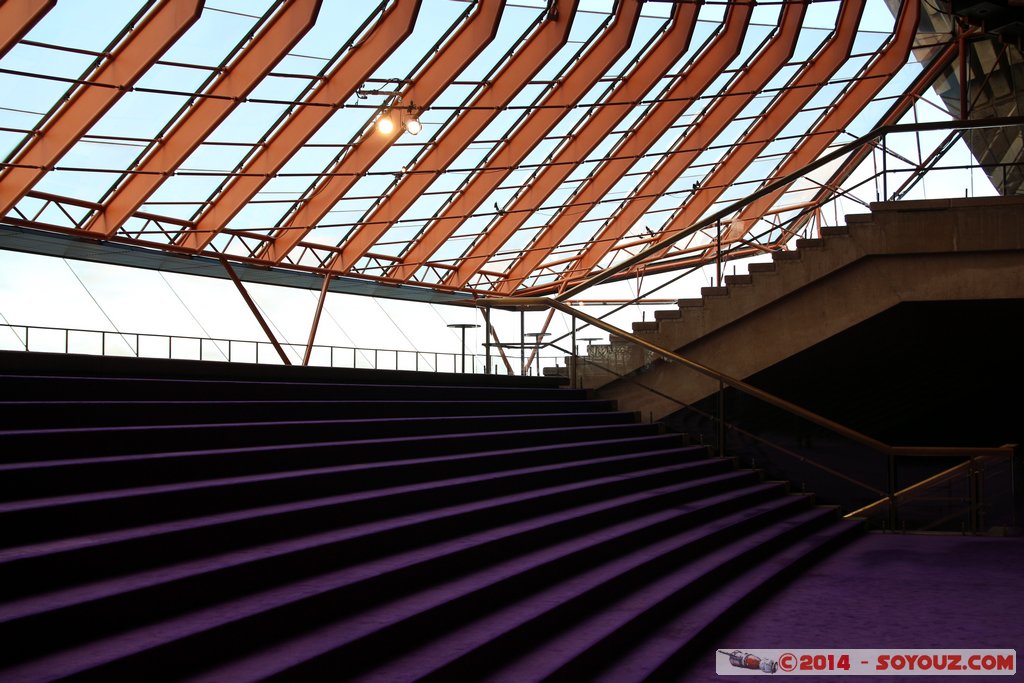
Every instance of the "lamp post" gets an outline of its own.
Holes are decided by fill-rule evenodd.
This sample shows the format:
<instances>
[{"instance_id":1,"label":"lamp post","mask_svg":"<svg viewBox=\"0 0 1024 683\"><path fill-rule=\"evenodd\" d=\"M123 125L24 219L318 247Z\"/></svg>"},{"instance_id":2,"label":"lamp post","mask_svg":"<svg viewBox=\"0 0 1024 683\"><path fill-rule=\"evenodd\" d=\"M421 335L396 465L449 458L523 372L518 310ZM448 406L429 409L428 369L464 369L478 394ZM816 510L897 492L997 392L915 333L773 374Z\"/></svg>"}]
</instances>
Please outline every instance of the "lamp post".
<instances>
[{"instance_id":1,"label":"lamp post","mask_svg":"<svg viewBox=\"0 0 1024 683\"><path fill-rule=\"evenodd\" d=\"M479 324L465 323L454 323L452 324L448 324L447 327L461 330L461 370L462 374L465 374L465 359L466 337L466 329L479 328Z\"/></svg>"}]
</instances>

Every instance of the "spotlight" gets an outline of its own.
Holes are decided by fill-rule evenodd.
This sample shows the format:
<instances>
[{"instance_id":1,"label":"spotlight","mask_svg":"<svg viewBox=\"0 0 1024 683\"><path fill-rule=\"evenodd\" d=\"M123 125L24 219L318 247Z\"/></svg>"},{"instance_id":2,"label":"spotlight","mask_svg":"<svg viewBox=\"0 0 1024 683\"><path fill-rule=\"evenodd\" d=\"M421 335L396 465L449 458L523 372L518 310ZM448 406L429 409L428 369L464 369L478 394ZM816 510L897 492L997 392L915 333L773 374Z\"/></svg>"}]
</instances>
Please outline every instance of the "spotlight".
<instances>
[{"instance_id":1,"label":"spotlight","mask_svg":"<svg viewBox=\"0 0 1024 683\"><path fill-rule=\"evenodd\" d=\"M423 129L422 123L415 117L411 117L406 119L403 123L405 130L412 135L418 135Z\"/></svg>"},{"instance_id":2,"label":"spotlight","mask_svg":"<svg viewBox=\"0 0 1024 683\"><path fill-rule=\"evenodd\" d=\"M376 129L382 134L389 135L395 131L395 124L390 115L390 111L389 111L381 115L376 124Z\"/></svg>"}]
</instances>

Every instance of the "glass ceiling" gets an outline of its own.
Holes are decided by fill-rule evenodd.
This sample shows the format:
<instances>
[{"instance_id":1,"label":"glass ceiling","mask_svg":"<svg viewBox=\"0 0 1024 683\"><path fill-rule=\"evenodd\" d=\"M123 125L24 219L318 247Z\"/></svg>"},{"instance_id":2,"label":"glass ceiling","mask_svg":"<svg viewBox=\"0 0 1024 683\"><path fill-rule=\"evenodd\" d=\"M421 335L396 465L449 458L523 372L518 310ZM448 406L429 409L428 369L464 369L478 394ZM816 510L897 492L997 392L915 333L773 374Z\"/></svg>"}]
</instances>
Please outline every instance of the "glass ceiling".
<instances>
[{"instance_id":1,"label":"glass ceiling","mask_svg":"<svg viewBox=\"0 0 1024 683\"><path fill-rule=\"evenodd\" d=\"M883 0L678 2L622 0L385 0L378 5L337 0L27 0L0 6L0 42L0 214L8 224L105 241L381 282L487 294L553 293L673 234L875 127L905 102L921 68L910 56L920 21L918 0L905 0L894 17ZM775 229L781 218L817 201L847 164L840 161L743 209L728 222L725 241L753 249L778 248L793 232ZM698 230L660 256L666 269L705 260L714 237Z\"/></svg>"}]
</instances>

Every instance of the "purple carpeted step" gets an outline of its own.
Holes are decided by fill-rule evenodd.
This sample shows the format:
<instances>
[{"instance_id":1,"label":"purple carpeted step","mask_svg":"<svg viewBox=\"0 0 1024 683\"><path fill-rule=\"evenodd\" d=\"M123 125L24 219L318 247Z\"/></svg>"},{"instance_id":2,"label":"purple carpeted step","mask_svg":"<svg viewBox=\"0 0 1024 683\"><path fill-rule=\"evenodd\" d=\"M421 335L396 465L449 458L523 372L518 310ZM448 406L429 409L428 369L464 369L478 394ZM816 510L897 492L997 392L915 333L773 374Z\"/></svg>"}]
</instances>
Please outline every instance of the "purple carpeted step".
<instances>
[{"instance_id":1,"label":"purple carpeted step","mask_svg":"<svg viewBox=\"0 0 1024 683\"><path fill-rule=\"evenodd\" d=\"M369 438L383 434L394 436L419 436L443 434L462 434L483 431L625 424L635 423L635 415L625 412L555 414L534 413L514 415L458 416L420 418L391 418L327 420L285 420L268 422L206 423L166 425L143 425L0 431L0 439L5 445L6 459L10 461L25 453L25 459L44 458L71 452L79 457L154 452L201 443L211 448Z\"/></svg>"},{"instance_id":2,"label":"purple carpeted step","mask_svg":"<svg viewBox=\"0 0 1024 683\"><path fill-rule=\"evenodd\" d=\"M587 676L588 680L603 683L624 683L630 681L679 680L679 673L694 657L706 654L705 648L715 648L708 639L723 628L727 628L738 615L755 606L768 594L821 557L863 533L863 524L860 520L839 520L784 548L748 569L657 629L629 651L619 650L616 660Z\"/></svg>"},{"instance_id":3,"label":"purple carpeted step","mask_svg":"<svg viewBox=\"0 0 1024 683\"><path fill-rule=\"evenodd\" d=\"M658 632L658 627L675 617L685 620L700 613L694 606L719 599L723 586L731 583L730 579L748 567L758 566L762 559L837 520L834 509L814 508L799 513L733 542L645 585L635 592L618 598L599 613L591 615L544 642L544 647L538 649L535 643L529 643L527 653L481 679L492 681L548 680L553 681L591 680L608 662L618 660L620 655L639 640ZM683 641L688 633L667 627L666 631ZM644 679L625 677L622 681Z\"/></svg>"},{"instance_id":4,"label":"purple carpeted step","mask_svg":"<svg viewBox=\"0 0 1024 683\"><path fill-rule=\"evenodd\" d=\"M300 415L307 419L346 419L392 417L474 416L542 412L547 414L614 411L614 402L606 400L471 400L306 400L196 400L184 401L116 401L80 400L14 401L0 401L0 429L36 429L62 427L145 424L167 424L279 420L286 416Z\"/></svg>"},{"instance_id":5,"label":"purple carpeted step","mask_svg":"<svg viewBox=\"0 0 1024 683\"><path fill-rule=\"evenodd\" d=\"M294 442L281 444L194 449L194 442L176 451L168 443L158 447L156 451L144 449L140 452L118 456L104 455L89 456L113 461L116 457L129 458L153 454L157 459L196 452L207 454L246 454L254 459L260 453L280 453L282 449L328 449L333 451L343 447L347 453L361 448L363 454L379 453L382 448L409 451L408 445L416 445L413 451L434 455L467 452L491 446L521 446L584 440L592 433L595 439L650 435L659 433L657 425L634 423L585 425L506 430L486 429L490 425L484 424L478 426L484 431L408 436L375 434L354 439L331 440L300 438ZM48 453L0 452L0 462L16 463L82 460L73 447L56 452ZM393 454L388 457L399 457Z\"/></svg>"},{"instance_id":6,"label":"purple carpeted step","mask_svg":"<svg viewBox=\"0 0 1024 683\"><path fill-rule=\"evenodd\" d=\"M540 671L593 636L591 632L577 628L576 622L593 623L598 631L633 616L630 610L616 606L625 596L647 595L664 598L670 593L650 589L674 578L678 582L692 581L719 570L729 553L747 549L751 541L787 524L789 519L803 519L809 500L801 496L787 496L753 505L618 557L504 605L496 605L485 616L469 621L444 637L426 640L418 649L404 656L391 658L386 664L360 677L366 680L381 681L427 677L448 680L482 679L484 673L522 651L544 643L537 655L510 664L512 672L501 677L505 680L542 680ZM325 671L323 662L301 665L288 675L316 675Z\"/></svg>"},{"instance_id":7,"label":"purple carpeted step","mask_svg":"<svg viewBox=\"0 0 1024 683\"><path fill-rule=\"evenodd\" d=\"M120 400L258 399L279 400L290 398L303 399L400 400L491 400L502 398L509 400L585 399L586 391L547 387L491 386L466 386L435 384L408 384L275 381L215 379L69 376L53 374L23 375L0 373L0 400L51 400L55 399ZM429 373L423 373L421 377L430 377Z\"/></svg>"},{"instance_id":8,"label":"purple carpeted step","mask_svg":"<svg viewBox=\"0 0 1024 683\"><path fill-rule=\"evenodd\" d=\"M551 486L488 498L473 494L475 478L396 487L381 490L243 510L52 541L0 551L0 594L28 595L53 588L110 576L112 571L125 573L218 553L359 524L376 524L379 530L387 530L396 516L417 524L420 544L464 528L452 520L462 520L464 515L480 515L483 524L551 511L648 489L676 484L682 479L708 477L722 472L721 486L752 479L752 472L727 472L731 462L711 459ZM433 511L403 503L402 499L432 492L440 488L440 493L431 498L435 503ZM340 516L346 510L357 509L361 505L371 505L378 511L375 519Z\"/></svg>"},{"instance_id":9,"label":"purple carpeted step","mask_svg":"<svg viewBox=\"0 0 1024 683\"><path fill-rule=\"evenodd\" d=\"M132 624L128 617L135 616L136 624L181 613L165 603L187 595L190 610L220 602L239 594L238 582L249 592L272 585L302 582L310 592L315 582L309 575L342 565L345 548L356 552L350 541L381 531L376 528L352 528L211 557L56 592L0 606L0 634L22 656L80 642L86 635L91 639L105 634L104 619L115 619L121 630ZM672 516L685 515L692 523L782 494L778 484L756 484L700 499L730 478L735 485L743 481L735 473L614 498L475 531L424 547L409 549L323 576L317 599L321 605L332 590L335 602L345 599L338 591L358 591L363 601L373 591L385 601L414 585L423 586L536 549L637 517L663 515L667 505ZM290 589L285 585L276 591L288 595Z\"/></svg>"},{"instance_id":10,"label":"purple carpeted step","mask_svg":"<svg viewBox=\"0 0 1024 683\"><path fill-rule=\"evenodd\" d=\"M687 522L687 505L585 534L404 595L339 620L339 615L358 606L359 592L342 602L328 601L307 584L296 584L278 591L248 597L87 646L3 672L8 675L23 676L41 670L59 670L64 675L91 667L87 680L123 679L145 671L162 671L176 678L201 662L182 660L185 652L224 656L235 650L253 654L202 677L211 680L248 680L262 677L344 646L353 658L369 657L373 661L386 661L400 642L427 637L462 612L486 611L549 583L581 572L592 575L591 567L600 565L611 578L630 563L616 559L621 552L654 540L657 547L675 547L678 553L725 534L734 533L773 516L769 508L741 512L694 529ZM166 651L155 661L145 656L124 660L130 652L164 637L190 638L190 634L208 630L233 611L237 620L256 609L257 622L243 622L225 633L193 637ZM281 631L292 627L301 614L304 622L333 620L332 624L279 643ZM641 548L628 555L638 567L659 559ZM346 666L310 678L302 671L296 680L314 680L354 671ZM794 503L784 498L774 511L789 509ZM101 668L102 660L123 659ZM281 609L267 611L276 599ZM661 540L671 533L676 542Z\"/></svg>"},{"instance_id":11,"label":"purple carpeted step","mask_svg":"<svg viewBox=\"0 0 1024 683\"><path fill-rule=\"evenodd\" d=\"M409 484L404 491L407 501L392 498L371 508L367 501L374 495L380 474L368 466L345 466L304 471L274 473L121 489L0 503L0 545L5 547L73 534L101 532L122 527L124 518L143 524L222 512L269 503L284 503L321 497L336 491L351 491L352 500L342 514L352 516L377 514L404 505L435 505L439 495L468 498L498 495L525 488L605 476L678 463L678 451L673 449L648 453L616 455L465 475L442 469L437 474L446 478ZM359 477L359 472L369 472L369 476ZM346 486L346 480L352 480L355 486Z\"/></svg>"},{"instance_id":12,"label":"purple carpeted step","mask_svg":"<svg viewBox=\"0 0 1024 683\"><path fill-rule=\"evenodd\" d=\"M681 446L681 440L677 435L661 434L511 448L507 441L504 448L471 453L415 457L422 448L422 442L395 457L391 449L355 449L338 444L317 448L255 450L199 451L20 463L0 464L0 501L47 497L94 491L146 486L163 483L185 482L260 473L289 472L328 467L348 467L365 478L374 469L384 470L390 483L409 483L439 474L442 465L469 467L472 472L493 469L504 459L514 458L517 466L558 462L579 458L659 450ZM703 446L691 446L687 452L696 456L707 451ZM578 438L598 436L592 430L578 429ZM469 445L487 446L483 439L473 439Z\"/></svg>"}]
</instances>

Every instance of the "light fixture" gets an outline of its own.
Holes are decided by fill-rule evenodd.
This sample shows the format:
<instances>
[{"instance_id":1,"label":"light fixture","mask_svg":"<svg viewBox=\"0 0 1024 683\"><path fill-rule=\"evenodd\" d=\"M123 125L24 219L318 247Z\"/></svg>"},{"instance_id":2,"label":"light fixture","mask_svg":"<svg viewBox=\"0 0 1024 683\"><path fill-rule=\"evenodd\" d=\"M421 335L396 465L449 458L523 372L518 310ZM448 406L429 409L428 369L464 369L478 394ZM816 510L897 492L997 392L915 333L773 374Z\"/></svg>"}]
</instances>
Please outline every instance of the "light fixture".
<instances>
[{"instance_id":1,"label":"light fixture","mask_svg":"<svg viewBox=\"0 0 1024 683\"><path fill-rule=\"evenodd\" d=\"M378 132L385 135L389 135L395 131L395 124L391 116L390 110L386 110L377 120L376 127Z\"/></svg>"},{"instance_id":2,"label":"light fixture","mask_svg":"<svg viewBox=\"0 0 1024 683\"><path fill-rule=\"evenodd\" d=\"M423 126L417 117L406 118L403 124L406 131L414 136L419 134L422 130Z\"/></svg>"},{"instance_id":3,"label":"light fixture","mask_svg":"<svg viewBox=\"0 0 1024 683\"><path fill-rule=\"evenodd\" d=\"M415 136L419 134L423 128L422 124L419 119L421 110L412 103L406 109L406 114L402 116L402 125L407 132Z\"/></svg>"}]
</instances>

